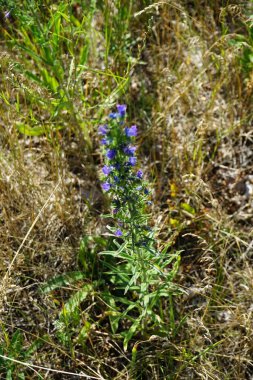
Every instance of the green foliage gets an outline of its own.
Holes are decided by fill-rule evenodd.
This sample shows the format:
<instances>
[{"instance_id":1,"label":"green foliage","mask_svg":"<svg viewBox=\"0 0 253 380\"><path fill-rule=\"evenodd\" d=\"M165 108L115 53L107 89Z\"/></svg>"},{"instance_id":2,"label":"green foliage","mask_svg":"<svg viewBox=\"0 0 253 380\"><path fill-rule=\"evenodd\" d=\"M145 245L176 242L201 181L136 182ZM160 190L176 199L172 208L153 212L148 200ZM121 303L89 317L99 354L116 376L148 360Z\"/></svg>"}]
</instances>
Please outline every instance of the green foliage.
<instances>
[{"instance_id":1,"label":"green foliage","mask_svg":"<svg viewBox=\"0 0 253 380\"><path fill-rule=\"evenodd\" d=\"M47 293L58 288L69 285L79 280L83 280L85 278L85 274L79 271L74 271L76 272L71 272L67 274L61 275L51 280L40 289L45 293Z\"/></svg>"},{"instance_id":2,"label":"green foliage","mask_svg":"<svg viewBox=\"0 0 253 380\"><path fill-rule=\"evenodd\" d=\"M101 236L84 236L81 241L79 250L78 259L79 264L85 274L90 280L94 279L98 279L100 276L100 269L98 257L98 253L101 249L105 249L110 243L108 240Z\"/></svg>"},{"instance_id":3,"label":"green foliage","mask_svg":"<svg viewBox=\"0 0 253 380\"><path fill-rule=\"evenodd\" d=\"M19 59L13 60L11 68L14 74L12 81L18 92L15 110L19 116L17 126L19 132L28 136L50 135L66 128L67 125L75 131L81 131L87 143L91 144L88 128L92 127L93 121L87 123L91 109L97 109L95 118L100 119L101 109L116 98L124 91L128 83L130 69L133 64L130 58L129 34L125 32L128 28L131 9L131 2L126 2L123 6L119 0L116 5L116 13L104 2L98 7L96 0L86 2L58 1L53 3L36 1L23 1L22 8L16 2L8 1L3 3L4 12L10 12L9 16L0 27L0 31L5 38L12 52L18 52ZM100 17L104 17L104 24L102 32L95 31L92 26L96 17ZM30 111L27 115L19 106L19 96L25 96ZM11 106L10 93L2 93L1 98ZM41 112L47 112L48 116L46 120L41 119ZM97 67L98 62L100 67L103 60L105 69L100 71ZM95 89L92 84L96 80Z\"/></svg>"},{"instance_id":4,"label":"green foliage","mask_svg":"<svg viewBox=\"0 0 253 380\"><path fill-rule=\"evenodd\" d=\"M24 348L24 338L22 334L18 328L13 334L11 338L7 332L2 325L2 338L0 344L0 371L1 379L11 380L13 379L24 380L26 375L26 370L24 365L21 366L13 360L17 360L26 363L29 359L43 344L43 339L39 338L34 341L30 346ZM37 372L38 376L38 380L43 378Z\"/></svg>"},{"instance_id":5,"label":"green foliage","mask_svg":"<svg viewBox=\"0 0 253 380\"><path fill-rule=\"evenodd\" d=\"M162 336L166 336L172 332L173 323L172 315L169 310L165 313L161 313L163 300L170 298L174 294L179 294L181 290L172 282L177 273L180 260L179 253L169 254L165 248L161 253L151 249L139 248L133 252L132 245L126 242L119 246L116 241L118 248L116 251L109 251L101 252L101 255L113 257L113 263L108 262L104 262L105 267L108 267L109 271L105 272L108 276L112 284L113 290L110 296L115 304L113 306L117 313L114 317L113 324L113 332L116 332L116 328L121 320L129 327L126 331L121 331L121 334L124 338L124 349L127 350L129 342L133 336L148 336L154 334ZM116 294L122 294L118 297ZM172 308L172 301L170 305Z\"/></svg>"},{"instance_id":6,"label":"green foliage","mask_svg":"<svg viewBox=\"0 0 253 380\"><path fill-rule=\"evenodd\" d=\"M240 32L233 33L232 38L229 39L231 45L237 47L239 51L238 54L239 61L243 72L248 76L252 73L253 67L253 20L251 0L248 4L246 3L241 5L240 7L235 5L234 7L230 5L226 7L222 8L220 18L222 22L222 26L225 34L229 34L229 29L227 25L226 18L227 15L230 14L236 19L237 17L240 21Z\"/></svg>"},{"instance_id":7,"label":"green foliage","mask_svg":"<svg viewBox=\"0 0 253 380\"><path fill-rule=\"evenodd\" d=\"M98 238L85 237L81 244L82 265L86 268L85 272L78 271L59 276L49 281L42 289L46 294L64 286L77 284L77 288L65 303L55 324L58 332L57 336L63 344L73 350L73 344L80 342L83 346L96 325L98 329L104 318L108 318L112 333L122 337L125 351L131 339L135 336L148 336L154 334L162 336L173 334L174 320L173 312L172 295L182 291L172 283L177 272L180 259L179 253L168 254L167 247L159 253L153 250L140 249L133 255L131 246L127 242L120 244L115 240L108 245L111 249L100 253L100 267L105 269L100 274L90 268L89 263L90 257L95 256L100 243L104 244L104 239ZM96 308L100 309L102 317L98 319L91 313L87 316L84 305L88 308L92 301L96 304ZM169 299L169 310L161 312L163 303L165 299ZM93 241L94 246L90 251L87 244ZM111 250L116 245L117 250ZM122 325L128 326L122 330ZM88 258L88 261L84 261L84 257ZM97 258L92 260L98 262ZM92 280L91 284L86 282ZM143 256L140 262L140 255Z\"/></svg>"},{"instance_id":8,"label":"green foliage","mask_svg":"<svg viewBox=\"0 0 253 380\"><path fill-rule=\"evenodd\" d=\"M241 34L236 34L235 38L231 40L231 44L232 44L240 48L241 52L241 54L239 58L241 63L242 69L245 73L249 75L251 72L252 74L253 66L253 17L252 15L246 23L245 21L245 25L247 32L247 33L243 35Z\"/></svg>"},{"instance_id":9,"label":"green foliage","mask_svg":"<svg viewBox=\"0 0 253 380\"><path fill-rule=\"evenodd\" d=\"M122 65L123 62L127 62L131 56L130 49L131 51L131 36L129 32L129 27L130 19L132 14L133 0L116 0L113 4L106 1L98 1L98 6L103 12L105 20L104 31L106 42L106 53L105 55L106 65L108 68L109 62L109 56L116 56L116 62L115 62L117 66L116 70L123 74L125 71L125 65Z\"/></svg>"},{"instance_id":10,"label":"green foliage","mask_svg":"<svg viewBox=\"0 0 253 380\"><path fill-rule=\"evenodd\" d=\"M81 242L79 253L79 261L82 271L59 276L46 284L43 288L44 292L49 292L63 286L77 283L77 288L64 305L56 323L59 339L74 353L74 342L86 341L92 332L92 325L99 329L104 319L108 318L113 336L118 334L123 341L123 347L126 352L132 338L145 338L152 335L163 336L173 335L175 328L175 320L172 297L181 291L173 282L178 270L180 259L179 252L168 252L169 244L161 251L156 250L157 243L153 231L148 225L148 216L146 207L149 203L150 192L147 188L147 183L143 181L143 171L134 169L137 160L134 154L136 148L132 145L134 138L137 134L137 127L125 128L126 105L117 105L118 113L110 113L106 126L99 126L99 133L104 136L106 160L107 166L103 167L104 178L107 182L101 185L112 196L113 215L103 215L111 220L115 214L115 221L121 229L107 226L108 230L120 238L121 242L111 239L84 237ZM87 318L85 309L90 307L92 301L96 303L96 308L100 310L100 319L95 316ZM193 213L193 209L184 202L183 207L189 212ZM163 310L164 300L168 300L167 304L168 310ZM99 247L102 251L97 255Z\"/></svg>"},{"instance_id":11,"label":"green foliage","mask_svg":"<svg viewBox=\"0 0 253 380\"><path fill-rule=\"evenodd\" d=\"M99 296L99 286L101 282L98 281L100 275L98 270L99 268L97 257L97 252L103 248L107 242L103 237L97 237L85 236L81 241L79 253L78 257L79 265L82 270L68 273L58 276L49 281L41 288L42 292L49 293L55 290L72 285L72 294L65 303L59 314L59 318L54 322L57 330L57 337L64 345L72 350L74 342L84 345L89 336L92 324L82 307L85 301L88 306L92 299Z\"/></svg>"},{"instance_id":12,"label":"green foliage","mask_svg":"<svg viewBox=\"0 0 253 380\"><path fill-rule=\"evenodd\" d=\"M75 336L77 331L79 331L78 335L76 339L79 341L83 338L82 343L83 345L88 335L90 325L89 321L85 321L84 326L82 324L82 310L81 305L86 299L90 300L90 296L93 295L94 291L95 284L91 285L87 284L73 294L64 305L62 310L59 315L59 319L55 323L57 330L57 335L60 341L66 346L70 347L70 350L73 346L73 336Z\"/></svg>"},{"instance_id":13,"label":"green foliage","mask_svg":"<svg viewBox=\"0 0 253 380\"><path fill-rule=\"evenodd\" d=\"M106 226L114 235L120 237L123 243L118 243L115 239L114 244L117 249L101 252L103 256L110 256L111 260L105 260L104 265L108 270L103 273L109 276L109 280L113 286L112 295L118 307L118 315L114 321L113 331L115 331L119 321L123 321L127 328L120 332L124 339L123 346L126 351L133 336L143 336L151 334L166 335L174 326L174 315L170 301L170 318L164 318L164 313L161 313L161 307L164 298L171 298L173 294L178 293L179 289L172 283L177 273L180 257L178 251L174 254L167 252L167 247L160 252L156 249L157 244L154 233L148 224L149 217L146 206L150 204L150 192L145 181L143 181L143 171L135 169L137 159L135 155L136 147L132 145L137 134L137 127L133 126L129 128L126 123L126 105L117 105L118 112L110 114L105 126L99 126L98 133L104 137L101 141L105 155L105 165L103 169L103 179L102 188L109 194L112 205L112 214L105 217L114 218L115 224L121 228Z\"/></svg>"}]
</instances>

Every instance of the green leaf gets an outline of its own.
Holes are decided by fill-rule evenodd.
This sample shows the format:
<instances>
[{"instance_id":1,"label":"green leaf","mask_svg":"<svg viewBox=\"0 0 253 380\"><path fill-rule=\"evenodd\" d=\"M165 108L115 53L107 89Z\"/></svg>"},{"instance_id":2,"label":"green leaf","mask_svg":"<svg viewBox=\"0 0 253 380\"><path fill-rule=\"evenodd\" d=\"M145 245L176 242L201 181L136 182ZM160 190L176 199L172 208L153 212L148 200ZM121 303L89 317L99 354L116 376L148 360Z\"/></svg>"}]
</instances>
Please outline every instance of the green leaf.
<instances>
[{"instance_id":1,"label":"green leaf","mask_svg":"<svg viewBox=\"0 0 253 380\"><path fill-rule=\"evenodd\" d=\"M185 315L179 322L178 324L173 331L173 336L175 337L180 330L183 325L183 323L184 325L188 317L188 315Z\"/></svg>"},{"instance_id":2,"label":"green leaf","mask_svg":"<svg viewBox=\"0 0 253 380\"><path fill-rule=\"evenodd\" d=\"M93 290L93 286L89 284L88 284L74 294L65 304L63 310L60 314L62 315L66 313L70 315L75 312L77 308L78 308L82 301L84 301L91 292Z\"/></svg>"},{"instance_id":3,"label":"green leaf","mask_svg":"<svg viewBox=\"0 0 253 380\"><path fill-rule=\"evenodd\" d=\"M124 242L120 247L119 245L119 249L115 251L103 251L98 254L101 255L110 255L114 257L123 257L120 255L123 250L127 247L128 243L129 242ZM127 255L127 258L132 257L129 255Z\"/></svg>"},{"instance_id":4,"label":"green leaf","mask_svg":"<svg viewBox=\"0 0 253 380\"><path fill-rule=\"evenodd\" d=\"M16 47L19 47L20 48L30 55L35 61L39 62L43 62L48 65L50 65L50 62L46 61L43 57L38 54L35 53L35 52L23 45L21 45L17 43L16 42Z\"/></svg>"},{"instance_id":5,"label":"green leaf","mask_svg":"<svg viewBox=\"0 0 253 380\"><path fill-rule=\"evenodd\" d=\"M90 329L91 331L91 326L92 326L90 322L89 321L85 321L85 323L80 332L77 338L77 341L81 343L81 344L85 343L85 342L87 339L89 335Z\"/></svg>"},{"instance_id":6,"label":"green leaf","mask_svg":"<svg viewBox=\"0 0 253 380\"><path fill-rule=\"evenodd\" d=\"M103 292L101 295L101 297L106 303L112 309L114 313L109 314L109 319L112 331L114 334L116 333L118 329L119 319L119 312L115 302L115 300L112 294L108 291L107 292Z\"/></svg>"},{"instance_id":7,"label":"green leaf","mask_svg":"<svg viewBox=\"0 0 253 380\"><path fill-rule=\"evenodd\" d=\"M45 69L41 69L41 74L43 78L45 83L53 93L56 93L58 91L59 85L58 81L57 80L54 76L51 76L49 72Z\"/></svg>"},{"instance_id":8,"label":"green leaf","mask_svg":"<svg viewBox=\"0 0 253 380\"><path fill-rule=\"evenodd\" d=\"M130 288L131 288L133 284L136 285L137 281L137 279L141 276L141 272L137 271L133 274L133 275L125 289L124 294L126 294Z\"/></svg>"},{"instance_id":9,"label":"green leaf","mask_svg":"<svg viewBox=\"0 0 253 380\"><path fill-rule=\"evenodd\" d=\"M42 292L45 293L51 292L52 290L63 287L63 286L67 286L73 283L83 279L86 277L84 273L79 271L76 271L61 275L51 280L41 288Z\"/></svg>"},{"instance_id":10,"label":"green leaf","mask_svg":"<svg viewBox=\"0 0 253 380\"><path fill-rule=\"evenodd\" d=\"M43 86L44 86L44 82L35 74L28 70L27 70L24 72L26 76L32 79L36 82Z\"/></svg>"},{"instance_id":11,"label":"green leaf","mask_svg":"<svg viewBox=\"0 0 253 380\"><path fill-rule=\"evenodd\" d=\"M130 300L125 297L118 297L116 296L114 297L116 301L120 302L126 305L130 305L134 306L131 308L137 307L138 309L138 305L134 302Z\"/></svg>"},{"instance_id":12,"label":"green leaf","mask_svg":"<svg viewBox=\"0 0 253 380\"><path fill-rule=\"evenodd\" d=\"M142 316L143 315L139 316L131 326L129 330L128 331L124 333L124 341L123 343L124 351L127 351L128 345L129 342L140 326L141 324Z\"/></svg>"},{"instance_id":13,"label":"green leaf","mask_svg":"<svg viewBox=\"0 0 253 380\"><path fill-rule=\"evenodd\" d=\"M13 379L12 376L12 369L8 369L6 376L6 380L12 380Z\"/></svg>"},{"instance_id":14,"label":"green leaf","mask_svg":"<svg viewBox=\"0 0 253 380\"><path fill-rule=\"evenodd\" d=\"M48 336L46 335L42 336L44 337L38 338L30 345L30 346L26 351L24 355L25 360L26 359L29 358L32 354L45 344L45 343L47 340Z\"/></svg>"},{"instance_id":15,"label":"green leaf","mask_svg":"<svg viewBox=\"0 0 253 380\"><path fill-rule=\"evenodd\" d=\"M108 274L112 276L116 276L117 278L117 280L121 280L121 285L122 283L124 284L128 283L130 279L130 275L123 269L122 270L122 266L120 265L117 267L114 266L107 262L105 262L104 265L112 271L110 272L105 272ZM111 278L111 280L114 284L113 278Z\"/></svg>"},{"instance_id":16,"label":"green leaf","mask_svg":"<svg viewBox=\"0 0 253 380\"><path fill-rule=\"evenodd\" d=\"M23 337L20 331L21 330L16 330L12 337L10 345L10 351L11 355L16 356L21 353L23 342Z\"/></svg>"},{"instance_id":17,"label":"green leaf","mask_svg":"<svg viewBox=\"0 0 253 380\"><path fill-rule=\"evenodd\" d=\"M196 210L191 206L188 203L182 202L180 205L182 209L189 213L189 214L194 215L196 214Z\"/></svg>"},{"instance_id":18,"label":"green leaf","mask_svg":"<svg viewBox=\"0 0 253 380\"><path fill-rule=\"evenodd\" d=\"M32 127L28 125L22 124L18 124L17 127L18 131L23 134L27 136L40 136L46 133L46 128L43 126L36 126Z\"/></svg>"}]
</instances>

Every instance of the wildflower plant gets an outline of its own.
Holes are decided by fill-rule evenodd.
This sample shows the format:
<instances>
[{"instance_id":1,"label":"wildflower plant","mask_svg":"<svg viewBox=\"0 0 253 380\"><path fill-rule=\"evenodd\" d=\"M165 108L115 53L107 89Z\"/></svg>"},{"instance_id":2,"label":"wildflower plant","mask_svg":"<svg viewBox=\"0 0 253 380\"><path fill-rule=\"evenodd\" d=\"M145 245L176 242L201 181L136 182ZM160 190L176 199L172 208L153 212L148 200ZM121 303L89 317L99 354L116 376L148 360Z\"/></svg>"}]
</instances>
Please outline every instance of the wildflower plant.
<instances>
[{"instance_id":1,"label":"wildflower plant","mask_svg":"<svg viewBox=\"0 0 253 380\"><path fill-rule=\"evenodd\" d=\"M164 334L171 330L171 319L166 317L171 313L163 309L163 300L171 300L171 295L179 290L172 282L177 272L179 261L179 254L167 254L168 245L159 253L154 233L148 223L149 217L148 210L151 193L145 181L142 169L138 167L138 160L136 156L137 147L135 141L138 134L137 125L128 126L126 122L126 105L117 105L117 112L110 113L107 123L98 127L98 133L101 138L100 142L104 157L104 164L101 175L102 181L101 185L103 190L109 197L111 201L111 214L104 216L114 218L114 226L106 226L115 237L114 242L116 250L100 252L100 255L111 256L113 260L105 260L105 265L108 270L107 274L114 289L114 297L111 292L109 304L113 307L114 312L110 319L113 332L117 332L119 320L128 320L129 324L128 329L123 332L125 349L133 335L139 334L144 335L148 333Z\"/></svg>"},{"instance_id":2,"label":"wildflower plant","mask_svg":"<svg viewBox=\"0 0 253 380\"><path fill-rule=\"evenodd\" d=\"M105 164L102 169L102 189L110 195L112 200L112 212L115 218L117 225L116 229L111 229L118 237L120 236L131 242L133 247L138 246L147 245L149 240L149 233L150 229L147 225L147 218L144 211L145 207L148 203L149 192L143 179L143 173L142 169L136 170L137 158L135 155L137 147L133 145L134 140L137 135L137 127L134 125L130 127L125 126L126 105L117 105L118 112L109 114L110 122L107 124L99 127L99 134L103 136L100 143L104 146Z\"/></svg>"},{"instance_id":3,"label":"wildflower plant","mask_svg":"<svg viewBox=\"0 0 253 380\"><path fill-rule=\"evenodd\" d=\"M81 243L79 255L80 270L55 277L47 282L41 289L45 294L67 285L76 284L78 289L65 303L55 323L58 339L72 351L76 343L85 345L92 335L94 326L101 328L105 322L105 318L109 319L111 330L115 337L119 337L124 340L124 349L127 350L131 338L146 338L152 335L167 336L176 334L172 301L172 296L181 290L173 282L179 263L179 253L172 251L171 242L166 243L160 252L157 248L157 242L154 231L149 225L149 206L151 202L151 192L147 183L144 179L144 173L138 164L136 140L138 136L138 128L134 125L126 125L126 105L117 105L117 112L111 113L108 118L107 123L98 127L101 147L104 157L104 164L101 170L101 187L111 202L111 212L103 217L114 221L107 226L111 236L85 236ZM87 317L84 306L95 310L92 318ZM133 358L136 358L135 346L133 344Z\"/></svg>"}]
</instances>

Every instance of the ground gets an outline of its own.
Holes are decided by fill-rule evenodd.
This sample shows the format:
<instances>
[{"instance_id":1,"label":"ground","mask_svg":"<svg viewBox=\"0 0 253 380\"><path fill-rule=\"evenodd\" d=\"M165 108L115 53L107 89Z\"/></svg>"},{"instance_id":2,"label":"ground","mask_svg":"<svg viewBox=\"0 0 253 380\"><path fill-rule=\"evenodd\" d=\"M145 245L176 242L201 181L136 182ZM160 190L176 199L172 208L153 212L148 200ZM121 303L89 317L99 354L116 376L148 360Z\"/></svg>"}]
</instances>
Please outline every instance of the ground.
<instances>
[{"instance_id":1,"label":"ground","mask_svg":"<svg viewBox=\"0 0 253 380\"><path fill-rule=\"evenodd\" d=\"M253 183L252 158L252 66L246 49L252 48L252 2L196 1L170 2L115 2L56 1L54 5L24 2L24 12L12 2L4 2L1 13L0 146L0 205L1 285L0 354L25 363L31 363L31 367L5 359L0 364L1 379L16 379L22 370L26 379L51 379L71 379L86 373L92 379L253 379L253 353L252 316L253 312L252 227ZM181 260L175 283L185 291L174 298L171 306L164 300L163 309L174 314L170 337L155 335L135 338L125 353L119 334L112 334L106 316L100 316L102 306L91 297L89 303L80 303L82 317L74 329L71 344L64 344L57 332L57 321L63 306L72 294L84 284L84 278L48 293L42 293L42 287L57 276L80 270L80 245L83 238L90 237L86 250L96 257L98 247L103 247L107 223L100 215L109 211L109 202L100 185L102 159L97 128L118 103L127 103L129 123L138 125L138 159L152 190L151 225L155 228L159 248L170 242L171 251L180 252ZM83 344L79 332L89 322L91 326ZM57 372L39 369L36 365L53 369ZM137 350L137 359L133 360L133 347Z\"/></svg>"}]
</instances>

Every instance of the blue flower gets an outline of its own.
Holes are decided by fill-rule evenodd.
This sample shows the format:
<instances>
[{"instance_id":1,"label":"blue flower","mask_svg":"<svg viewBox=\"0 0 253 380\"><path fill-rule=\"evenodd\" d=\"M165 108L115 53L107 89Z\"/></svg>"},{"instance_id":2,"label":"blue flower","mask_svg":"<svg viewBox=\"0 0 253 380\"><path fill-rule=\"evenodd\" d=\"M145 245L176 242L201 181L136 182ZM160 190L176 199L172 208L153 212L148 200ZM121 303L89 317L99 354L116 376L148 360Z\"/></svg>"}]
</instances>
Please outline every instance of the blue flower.
<instances>
[{"instance_id":1,"label":"blue flower","mask_svg":"<svg viewBox=\"0 0 253 380\"><path fill-rule=\"evenodd\" d=\"M121 166L120 165L119 163L115 163L114 166L115 169L119 171Z\"/></svg>"},{"instance_id":2,"label":"blue flower","mask_svg":"<svg viewBox=\"0 0 253 380\"><path fill-rule=\"evenodd\" d=\"M120 115L117 113L110 113L109 116L111 119L115 119Z\"/></svg>"},{"instance_id":3,"label":"blue flower","mask_svg":"<svg viewBox=\"0 0 253 380\"><path fill-rule=\"evenodd\" d=\"M106 138L102 138L104 139L101 139L101 145L107 145L108 143L107 139Z\"/></svg>"},{"instance_id":4,"label":"blue flower","mask_svg":"<svg viewBox=\"0 0 253 380\"><path fill-rule=\"evenodd\" d=\"M119 237L123 235L122 231L119 229L118 228L115 232L115 236Z\"/></svg>"},{"instance_id":5,"label":"blue flower","mask_svg":"<svg viewBox=\"0 0 253 380\"><path fill-rule=\"evenodd\" d=\"M138 126L134 125L129 128L125 128L125 133L127 137L130 137L137 136L137 127Z\"/></svg>"},{"instance_id":6,"label":"blue flower","mask_svg":"<svg viewBox=\"0 0 253 380\"><path fill-rule=\"evenodd\" d=\"M123 149L124 153L128 155L133 156L137 148L133 146L128 146Z\"/></svg>"},{"instance_id":7,"label":"blue flower","mask_svg":"<svg viewBox=\"0 0 253 380\"><path fill-rule=\"evenodd\" d=\"M106 157L109 159L113 159L116 155L116 150L114 149L109 149L108 151L107 149Z\"/></svg>"},{"instance_id":8,"label":"blue flower","mask_svg":"<svg viewBox=\"0 0 253 380\"><path fill-rule=\"evenodd\" d=\"M136 176L138 177L136 178L142 179L143 175L143 174L142 170L138 170Z\"/></svg>"},{"instance_id":9,"label":"blue flower","mask_svg":"<svg viewBox=\"0 0 253 380\"><path fill-rule=\"evenodd\" d=\"M109 167L105 165L102 169L102 172L106 175L110 174L110 173L112 169Z\"/></svg>"},{"instance_id":10,"label":"blue flower","mask_svg":"<svg viewBox=\"0 0 253 380\"><path fill-rule=\"evenodd\" d=\"M100 127L99 125L98 132L99 130L98 134L101 135L106 135L108 131L108 126L106 125L101 125Z\"/></svg>"},{"instance_id":11,"label":"blue flower","mask_svg":"<svg viewBox=\"0 0 253 380\"><path fill-rule=\"evenodd\" d=\"M126 113L126 108L128 107L124 104L120 105L119 103L117 106L117 108L118 112L121 117L124 117Z\"/></svg>"},{"instance_id":12,"label":"blue flower","mask_svg":"<svg viewBox=\"0 0 253 380\"><path fill-rule=\"evenodd\" d=\"M106 183L102 183L102 189L106 191L109 191L111 187L111 184L108 182L104 182Z\"/></svg>"},{"instance_id":13,"label":"blue flower","mask_svg":"<svg viewBox=\"0 0 253 380\"><path fill-rule=\"evenodd\" d=\"M137 160L137 158L135 157L130 157L128 163L129 165L134 166L136 164Z\"/></svg>"},{"instance_id":14,"label":"blue flower","mask_svg":"<svg viewBox=\"0 0 253 380\"><path fill-rule=\"evenodd\" d=\"M114 180L116 184L117 183L119 182L119 177L118 176L114 176Z\"/></svg>"},{"instance_id":15,"label":"blue flower","mask_svg":"<svg viewBox=\"0 0 253 380\"><path fill-rule=\"evenodd\" d=\"M145 188L144 190L144 194L146 195L150 194L149 193L148 189Z\"/></svg>"},{"instance_id":16,"label":"blue flower","mask_svg":"<svg viewBox=\"0 0 253 380\"><path fill-rule=\"evenodd\" d=\"M142 186L137 186L139 187L136 187L137 192L138 191L142 190Z\"/></svg>"}]
</instances>

